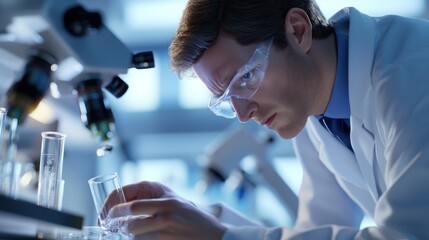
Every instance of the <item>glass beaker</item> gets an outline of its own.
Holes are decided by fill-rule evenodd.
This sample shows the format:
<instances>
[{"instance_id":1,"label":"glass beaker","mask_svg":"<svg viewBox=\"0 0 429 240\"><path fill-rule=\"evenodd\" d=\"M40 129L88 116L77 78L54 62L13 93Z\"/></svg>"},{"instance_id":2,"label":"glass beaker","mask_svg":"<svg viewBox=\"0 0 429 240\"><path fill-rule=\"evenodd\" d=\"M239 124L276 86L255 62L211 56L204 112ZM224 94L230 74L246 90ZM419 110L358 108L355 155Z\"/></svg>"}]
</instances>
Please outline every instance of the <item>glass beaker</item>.
<instances>
[{"instance_id":1,"label":"glass beaker","mask_svg":"<svg viewBox=\"0 0 429 240\"><path fill-rule=\"evenodd\" d=\"M92 178L88 181L92 196L96 209L100 226L105 230L113 234L120 234L121 237L127 239L134 239L134 235L127 231L127 226L129 222L136 219L143 218L147 217L147 215L131 215L113 218L109 217L109 210L116 205L123 203L126 203L125 195L121 184L120 179L117 173L111 173L97 176Z\"/></svg>"},{"instance_id":2,"label":"glass beaker","mask_svg":"<svg viewBox=\"0 0 429 240\"><path fill-rule=\"evenodd\" d=\"M38 196L38 205L61 211L62 201L62 197L64 185L64 181L62 179L62 173L64 149L66 134L51 131L41 132L42 138L39 175Z\"/></svg>"},{"instance_id":3,"label":"glass beaker","mask_svg":"<svg viewBox=\"0 0 429 240\"><path fill-rule=\"evenodd\" d=\"M98 216L99 221L102 227L112 232L117 232L119 229L120 221L113 221L109 218L108 213L108 209L118 204L126 202L124 193L117 173L110 174L102 175L92 178L88 181L94 203Z\"/></svg>"}]
</instances>

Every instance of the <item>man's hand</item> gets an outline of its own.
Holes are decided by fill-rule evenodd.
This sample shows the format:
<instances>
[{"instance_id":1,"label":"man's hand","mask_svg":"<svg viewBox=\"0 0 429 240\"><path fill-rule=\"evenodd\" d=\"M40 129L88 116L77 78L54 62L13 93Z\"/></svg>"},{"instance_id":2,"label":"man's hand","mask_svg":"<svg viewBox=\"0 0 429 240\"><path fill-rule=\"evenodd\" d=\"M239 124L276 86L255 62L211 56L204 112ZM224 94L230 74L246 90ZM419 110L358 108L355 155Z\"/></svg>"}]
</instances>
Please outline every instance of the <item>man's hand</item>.
<instances>
[{"instance_id":1,"label":"man's hand","mask_svg":"<svg viewBox=\"0 0 429 240\"><path fill-rule=\"evenodd\" d=\"M128 233L134 234L134 239L183 239L190 240L195 239L220 240L226 229L215 217L201 210L191 202L180 197L167 187L159 183L143 181L139 183L130 185L123 187L127 203L114 206L109 213L109 217L114 218L129 216L147 216L145 217L135 218L127 222L121 230Z\"/></svg>"}]
</instances>

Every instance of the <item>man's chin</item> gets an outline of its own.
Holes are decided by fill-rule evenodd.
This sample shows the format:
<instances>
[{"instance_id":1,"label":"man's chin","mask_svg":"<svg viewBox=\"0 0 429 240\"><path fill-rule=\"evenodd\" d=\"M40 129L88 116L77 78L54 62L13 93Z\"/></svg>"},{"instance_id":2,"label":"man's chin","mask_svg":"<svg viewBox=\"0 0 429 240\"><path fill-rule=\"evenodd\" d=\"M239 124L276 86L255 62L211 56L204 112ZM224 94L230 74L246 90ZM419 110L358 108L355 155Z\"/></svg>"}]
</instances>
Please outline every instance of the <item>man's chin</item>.
<instances>
[{"instance_id":1,"label":"man's chin","mask_svg":"<svg viewBox=\"0 0 429 240\"><path fill-rule=\"evenodd\" d=\"M294 128L290 126L284 126L286 127L277 128L273 129L280 137L284 139L289 140L293 138L297 135L299 134L302 129L303 128Z\"/></svg>"}]
</instances>

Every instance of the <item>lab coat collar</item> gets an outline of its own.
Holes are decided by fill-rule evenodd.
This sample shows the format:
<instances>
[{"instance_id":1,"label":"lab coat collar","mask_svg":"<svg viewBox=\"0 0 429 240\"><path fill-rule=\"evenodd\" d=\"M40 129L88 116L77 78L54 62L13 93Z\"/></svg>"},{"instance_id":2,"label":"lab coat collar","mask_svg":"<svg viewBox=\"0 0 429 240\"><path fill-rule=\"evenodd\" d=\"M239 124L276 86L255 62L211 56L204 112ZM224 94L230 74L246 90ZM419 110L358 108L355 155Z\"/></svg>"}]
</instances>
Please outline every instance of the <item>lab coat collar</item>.
<instances>
[{"instance_id":1,"label":"lab coat collar","mask_svg":"<svg viewBox=\"0 0 429 240\"><path fill-rule=\"evenodd\" d=\"M376 161L374 138L374 129L373 122L371 121L373 113L370 109L372 100L369 93L368 89L371 89L371 72L373 64L375 39L374 19L361 13L354 8L345 8L334 16L331 21L343 21L343 18L349 18L349 91L351 114L351 141L354 151L357 163L360 169L363 178L375 202L379 196L374 175L374 161Z\"/></svg>"}]
</instances>

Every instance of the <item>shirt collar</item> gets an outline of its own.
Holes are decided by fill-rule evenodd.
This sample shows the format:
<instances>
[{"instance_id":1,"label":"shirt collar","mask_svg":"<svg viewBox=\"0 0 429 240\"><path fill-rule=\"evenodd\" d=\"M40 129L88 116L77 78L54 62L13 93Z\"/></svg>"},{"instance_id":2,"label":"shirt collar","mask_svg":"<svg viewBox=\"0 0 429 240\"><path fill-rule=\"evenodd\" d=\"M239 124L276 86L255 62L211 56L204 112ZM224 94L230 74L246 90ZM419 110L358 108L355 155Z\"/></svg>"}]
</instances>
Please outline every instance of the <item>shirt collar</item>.
<instances>
[{"instance_id":1,"label":"shirt collar","mask_svg":"<svg viewBox=\"0 0 429 240\"><path fill-rule=\"evenodd\" d=\"M336 72L335 80L330 100L326 109L323 115L327 117L334 118L342 118L349 119L350 117L349 93L348 86L348 24L334 24L334 28L336 36L337 48L337 56L338 56Z\"/></svg>"}]
</instances>

